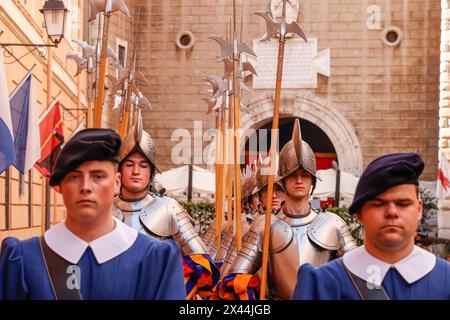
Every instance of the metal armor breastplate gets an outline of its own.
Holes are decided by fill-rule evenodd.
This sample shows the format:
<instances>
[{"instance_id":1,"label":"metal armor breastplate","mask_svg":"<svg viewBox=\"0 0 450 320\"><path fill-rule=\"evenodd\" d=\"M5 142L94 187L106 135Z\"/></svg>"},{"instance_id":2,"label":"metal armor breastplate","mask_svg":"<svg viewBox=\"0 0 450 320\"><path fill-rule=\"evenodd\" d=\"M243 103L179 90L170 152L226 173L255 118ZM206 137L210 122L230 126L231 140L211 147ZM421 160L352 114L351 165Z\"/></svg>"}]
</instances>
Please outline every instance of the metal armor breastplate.
<instances>
[{"instance_id":1,"label":"metal armor breastplate","mask_svg":"<svg viewBox=\"0 0 450 320\"><path fill-rule=\"evenodd\" d=\"M353 249L356 245L348 230L344 222L340 218L336 220L333 213L318 213L312 210L308 216L300 218L286 215L282 210L276 216L272 215L271 220L271 235L269 249L269 287L272 295L282 299L290 299L297 280L297 271L302 264L309 263L318 266L331 260L335 252L330 248L343 249L347 251ZM231 267L223 274L232 273L255 273L260 266L263 245L264 223L265 217L261 216L256 218L249 231L243 238L243 250L239 253ZM315 239L309 236L314 233Z\"/></svg>"},{"instance_id":2,"label":"metal armor breastplate","mask_svg":"<svg viewBox=\"0 0 450 320\"><path fill-rule=\"evenodd\" d=\"M300 266L305 263L310 263L317 266L330 261L333 252L324 248L322 248L313 243L308 236L308 228L317 216L317 213L312 210L308 216L301 218L297 218L289 217L282 211L276 216L291 228L287 233L287 227L281 224L273 226L271 236L271 245L279 244L277 249L270 252L269 274L270 284L269 286L271 294L282 299L290 299L297 281L297 272ZM284 242L285 246L281 246ZM290 235L286 236L288 232Z\"/></svg>"},{"instance_id":3,"label":"metal armor breastplate","mask_svg":"<svg viewBox=\"0 0 450 320\"><path fill-rule=\"evenodd\" d=\"M207 253L206 247L195 229L187 212L173 199L169 197L154 197L147 195L144 199L134 202L128 202L119 198L115 202L115 208L113 212L115 216L140 232L161 240L172 238L178 243L184 255L193 254L203 254Z\"/></svg>"}]
</instances>

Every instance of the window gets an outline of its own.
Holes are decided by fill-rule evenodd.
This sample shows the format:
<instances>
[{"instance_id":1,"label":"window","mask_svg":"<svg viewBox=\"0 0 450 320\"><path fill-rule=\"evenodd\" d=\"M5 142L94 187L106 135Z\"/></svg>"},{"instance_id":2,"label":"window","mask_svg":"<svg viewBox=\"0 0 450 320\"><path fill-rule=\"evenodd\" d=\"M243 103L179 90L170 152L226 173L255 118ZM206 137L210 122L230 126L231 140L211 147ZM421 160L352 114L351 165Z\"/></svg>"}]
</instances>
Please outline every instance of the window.
<instances>
[{"instance_id":1,"label":"window","mask_svg":"<svg viewBox=\"0 0 450 320\"><path fill-rule=\"evenodd\" d=\"M118 56L119 62L122 67L125 67L125 62L126 48L124 46L120 45L118 45Z\"/></svg>"},{"instance_id":2,"label":"window","mask_svg":"<svg viewBox=\"0 0 450 320\"><path fill-rule=\"evenodd\" d=\"M116 41L116 51L119 62L122 67L125 68L127 67L127 51L128 45L127 41L117 38Z\"/></svg>"}]
</instances>

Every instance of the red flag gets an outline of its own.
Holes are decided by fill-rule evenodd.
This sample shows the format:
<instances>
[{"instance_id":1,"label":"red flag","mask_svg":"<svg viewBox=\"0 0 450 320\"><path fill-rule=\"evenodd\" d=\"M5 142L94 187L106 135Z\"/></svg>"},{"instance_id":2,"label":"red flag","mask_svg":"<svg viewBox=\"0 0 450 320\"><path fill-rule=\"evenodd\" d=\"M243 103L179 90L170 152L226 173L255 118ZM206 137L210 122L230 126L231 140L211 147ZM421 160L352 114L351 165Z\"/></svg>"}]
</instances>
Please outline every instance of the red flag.
<instances>
[{"instance_id":1,"label":"red flag","mask_svg":"<svg viewBox=\"0 0 450 320\"><path fill-rule=\"evenodd\" d=\"M40 118L40 122L39 126L40 130L41 157L35 165L35 168L49 180L53 166L64 142L63 128L63 124L61 116L59 102L57 100Z\"/></svg>"}]
</instances>

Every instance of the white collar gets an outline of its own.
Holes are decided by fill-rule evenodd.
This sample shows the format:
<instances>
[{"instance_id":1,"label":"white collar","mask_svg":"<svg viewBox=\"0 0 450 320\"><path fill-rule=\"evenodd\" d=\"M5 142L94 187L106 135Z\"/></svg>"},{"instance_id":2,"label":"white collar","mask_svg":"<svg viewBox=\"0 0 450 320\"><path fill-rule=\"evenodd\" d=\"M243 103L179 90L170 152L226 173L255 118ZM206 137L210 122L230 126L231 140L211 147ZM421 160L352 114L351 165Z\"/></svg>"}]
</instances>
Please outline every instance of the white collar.
<instances>
[{"instance_id":1,"label":"white collar","mask_svg":"<svg viewBox=\"0 0 450 320\"><path fill-rule=\"evenodd\" d=\"M138 235L137 231L126 225L114 217L115 223L115 228L110 232L88 243L78 237L67 228L64 220L60 222L46 232L44 235L47 245L56 253L63 258L73 264L77 264L88 247L90 246L96 259L99 264L109 261L127 250L133 245Z\"/></svg>"},{"instance_id":2,"label":"white collar","mask_svg":"<svg viewBox=\"0 0 450 320\"><path fill-rule=\"evenodd\" d=\"M434 267L436 263L436 256L433 254L419 247L415 246L410 254L403 259L392 265L376 258L368 253L364 246L361 246L347 253L343 257L344 265L353 273L360 278L378 287L380 286L386 274L391 267L395 268L404 279L406 281L410 284L415 282L429 273Z\"/></svg>"}]
</instances>

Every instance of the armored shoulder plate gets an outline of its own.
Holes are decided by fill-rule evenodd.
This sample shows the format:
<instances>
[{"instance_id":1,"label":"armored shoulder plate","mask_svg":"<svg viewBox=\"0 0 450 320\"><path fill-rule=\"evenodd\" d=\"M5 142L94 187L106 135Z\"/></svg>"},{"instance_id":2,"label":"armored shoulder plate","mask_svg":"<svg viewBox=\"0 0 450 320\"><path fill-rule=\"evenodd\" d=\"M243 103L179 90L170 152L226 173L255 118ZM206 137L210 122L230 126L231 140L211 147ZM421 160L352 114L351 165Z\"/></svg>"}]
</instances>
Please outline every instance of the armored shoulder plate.
<instances>
[{"instance_id":1,"label":"armored shoulder plate","mask_svg":"<svg viewBox=\"0 0 450 320\"><path fill-rule=\"evenodd\" d=\"M345 222L336 214L329 212L321 212L308 227L307 232L309 239L324 249L333 250L339 250L344 248L344 251L348 251L356 247L356 243L350 233L349 228Z\"/></svg>"},{"instance_id":2,"label":"armored shoulder plate","mask_svg":"<svg viewBox=\"0 0 450 320\"><path fill-rule=\"evenodd\" d=\"M272 214L271 217L270 240L269 245L269 253L276 253L282 251L286 247L287 247L292 240L293 236L293 231L290 225L276 216ZM259 237L258 245L258 249L261 253L263 250L263 244L265 224L265 214L257 217L251 227L256 231Z\"/></svg>"},{"instance_id":3,"label":"armored shoulder plate","mask_svg":"<svg viewBox=\"0 0 450 320\"><path fill-rule=\"evenodd\" d=\"M175 235L179 231L178 229L176 216L185 211L178 203L176 200L165 196L163 197L155 197L151 203L140 212L140 219L143 225L151 232L161 237L167 237Z\"/></svg>"}]
</instances>

